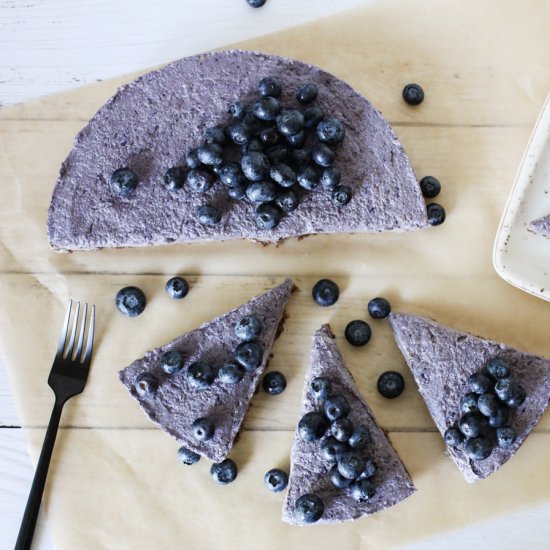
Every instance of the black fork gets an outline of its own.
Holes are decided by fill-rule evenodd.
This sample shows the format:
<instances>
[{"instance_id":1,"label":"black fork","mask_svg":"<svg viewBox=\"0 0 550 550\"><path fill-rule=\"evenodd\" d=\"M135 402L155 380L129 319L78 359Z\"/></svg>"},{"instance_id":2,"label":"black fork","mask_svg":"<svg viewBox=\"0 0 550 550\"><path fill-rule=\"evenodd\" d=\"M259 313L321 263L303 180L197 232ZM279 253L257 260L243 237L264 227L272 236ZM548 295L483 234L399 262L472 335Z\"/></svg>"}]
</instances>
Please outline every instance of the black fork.
<instances>
[{"instance_id":1,"label":"black fork","mask_svg":"<svg viewBox=\"0 0 550 550\"><path fill-rule=\"evenodd\" d=\"M95 312L95 305L91 309L91 315L87 323L88 304L84 305L83 315L79 323L80 304L76 303L76 310L73 316L72 327L68 341L69 329L71 324L72 300L68 308L54 361L49 375L48 382L55 395L55 401L33 481L14 550L27 550L31 546L51 458L63 407L67 400L83 391L87 380L92 354L94 334ZM78 324L80 324L80 330L76 349L74 348ZM83 350L86 323L88 327L85 350Z\"/></svg>"}]
</instances>

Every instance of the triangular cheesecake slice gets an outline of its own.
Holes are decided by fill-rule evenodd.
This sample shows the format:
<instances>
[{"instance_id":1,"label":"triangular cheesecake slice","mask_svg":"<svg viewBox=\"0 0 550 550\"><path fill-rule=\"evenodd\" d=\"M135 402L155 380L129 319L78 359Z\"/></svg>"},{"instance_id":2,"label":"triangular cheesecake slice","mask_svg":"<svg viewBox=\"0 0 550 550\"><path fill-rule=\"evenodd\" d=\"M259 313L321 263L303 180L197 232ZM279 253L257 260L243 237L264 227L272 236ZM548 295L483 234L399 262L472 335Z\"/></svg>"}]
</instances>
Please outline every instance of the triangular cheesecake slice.
<instances>
[{"instance_id":1,"label":"triangular cheesecake slice","mask_svg":"<svg viewBox=\"0 0 550 550\"><path fill-rule=\"evenodd\" d=\"M544 216L533 221L528 225L528 229L534 233L547 237L550 237L550 214L545 216Z\"/></svg>"},{"instance_id":2,"label":"triangular cheesecake slice","mask_svg":"<svg viewBox=\"0 0 550 550\"><path fill-rule=\"evenodd\" d=\"M350 406L349 419L354 427L366 428L369 434L367 446L360 450L351 449L348 442L343 444L345 448L344 453L350 451L366 461L375 464L375 474L367 474L375 493L360 501L353 497L351 488L337 488L330 479L330 470L336 465L321 455L321 447L332 431L330 427L321 440L305 441L298 426L292 447L289 483L282 517L283 521L296 525L304 525L308 523L297 509L297 503L302 496L312 494L322 500L324 510L315 524L328 524L357 519L395 505L413 493L415 488L409 475L383 430L379 427L369 406L359 392L351 375L343 362L343 358L329 326L325 324L315 335L311 359L311 367L306 379L303 393L302 418L309 412L323 412L323 403L312 393L312 381L320 377L329 379L331 386L331 395L343 394Z\"/></svg>"},{"instance_id":3,"label":"triangular cheesecake slice","mask_svg":"<svg viewBox=\"0 0 550 550\"><path fill-rule=\"evenodd\" d=\"M216 462L223 460L231 450L262 374L268 363L273 343L282 330L285 308L295 285L288 278L284 283L276 287L221 316L203 324L198 328L179 337L160 348L154 349L119 373L120 379L149 419L188 448ZM227 364L235 363L235 350L243 340L236 335L235 327L245 316L254 316L261 321L261 333L252 341L260 346L263 353L256 368L239 369L244 376L239 382L229 383L220 376L219 369ZM192 426L195 420L205 418L212 422L214 429L213 436L207 440L197 439ZM166 372L162 365L164 353L176 351L185 362L174 370L174 361L170 361L172 374ZM196 364L206 364L212 368L201 373ZM208 379L213 370L214 374L213 381ZM204 438L204 431L199 434Z\"/></svg>"},{"instance_id":4,"label":"triangular cheesecake slice","mask_svg":"<svg viewBox=\"0 0 550 550\"><path fill-rule=\"evenodd\" d=\"M444 435L447 430L455 425L465 411L461 411L461 401L466 394L472 393L470 377L476 373L483 373L491 360L502 360L509 368L511 375L525 390L526 397L520 406L508 411L509 418L506 422L516 433L515 441L509 446L503 447L496 444L487 458L472 460L463 443L456 445L448 445L447 451L469 483L485 478L498 469L513 456L535 426L547 407L550 399L550 360L514 349L503 344L451 329L426 318L407 314L391 313L389 319L397 343L419 387L420 392L439 431ZM489 430L488 437L494 437L493 431Z\"/></svg>"}]
</instances>

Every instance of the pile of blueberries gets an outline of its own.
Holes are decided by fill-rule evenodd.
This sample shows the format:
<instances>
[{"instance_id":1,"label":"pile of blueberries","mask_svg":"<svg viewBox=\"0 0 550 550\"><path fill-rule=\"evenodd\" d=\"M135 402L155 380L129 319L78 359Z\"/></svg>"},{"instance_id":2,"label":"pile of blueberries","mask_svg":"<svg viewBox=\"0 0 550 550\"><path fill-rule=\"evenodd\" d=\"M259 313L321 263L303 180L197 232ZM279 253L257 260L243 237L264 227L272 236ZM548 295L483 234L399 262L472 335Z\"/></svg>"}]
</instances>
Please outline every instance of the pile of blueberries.
<instances>
[{"instance_id":1,"label":"pile of blueberries","mask_svg":"<svg viewBox=\"0 0 550 550\"><path fill-rule=\"evenodd\" d=\"M483 369L471 375L468 380L470 392L463 397L460 403L460 411L462 415L456 424L447 429L444 435L445 442L448 446L457 447L465 443L465 452L471 460L483 460L489 457L496 445L504 449L511 448L515 443L517 436L515 429L509 424L510 413L523 404L526 398L526 391L511 375L510 366L505 360L499 357L494 357L487 362Z\"/></svg>"},{"instance_id":2,"label":"pile of blueberries","mask_svg":"<svg viewBox=\"0 0 550 550\"><path fill-rule=\"evenodd\" d=\"M333 465L328 474L331 482L337 489L349 491L352 498L358 502L364 502L373 497L376 491L373 479L376 473L376 464L368 458L368 449L371 442L370 434L366 426L354 426L348 417L352 409L345 395L333 392L331 380L325 377L317 377L311 381L309 392L323 412L312 411L305 414L298 423L298 436L305 441L321 440L320 453L323 459ZM324 504L321 498L314 494L304 494L296 501L295 512L306 524L318 521L324 513Z\"/></svg>"}]
</instances>

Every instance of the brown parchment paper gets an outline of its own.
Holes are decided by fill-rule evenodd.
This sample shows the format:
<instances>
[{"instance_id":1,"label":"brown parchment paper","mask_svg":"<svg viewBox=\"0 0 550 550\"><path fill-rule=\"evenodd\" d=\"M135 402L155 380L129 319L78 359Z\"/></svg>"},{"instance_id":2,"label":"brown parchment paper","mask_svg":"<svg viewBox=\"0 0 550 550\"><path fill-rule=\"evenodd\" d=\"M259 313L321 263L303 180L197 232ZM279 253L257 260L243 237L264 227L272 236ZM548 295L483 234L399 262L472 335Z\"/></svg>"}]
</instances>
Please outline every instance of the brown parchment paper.
<instances>
[{"instance_id":1,"label":"brown parchment paper","mask_svg":"<svg viewBox=\"0 0 550 550\"><path fill-rule=\"evenodd\" d=\"M45 495L45 504L56 548L246 548L315 547L376 548L395 547L549 500L550 419L547 413L514 459L490 478L470 487L444 453L444 448L385 322L372 321L373 337L367 348L353 349L342 338L345 325L354 318L367 318L366 303L377 294L388 297L396 310L415 312L525 350L550 356L550 305L504 283L493 271L490 253L498 222L527 138L550 85L550 43L546 38L550 15L545 2L461 1L419 0L415 2L380 1L351 12L239 45L315 63L343 78L370 99L394 127L411 158L418 176L433 174L442 180L443 191L436 200L446 207L448 218L443 226L409 234L317 236L265 248L248 242L188 245L134 250L109 250L61 255L49 251L45 231L46 212L58 169L77 132L126 77L1 111L0 116L0 349L34 460L38 456L53 399L46 381L68 298L97 304L97 349L87 388L65 408ZM274 346L271 367L287 375L288 389L279 397L257 393L232 456L241 468L233 485L219 488L210 479L206 459L189 469L176 461L178 444L149 423L117 380L117 371L153 348L281 282L291 275L301 289L291 298L285 330ZM262 484L263 473L274 466L287 468L313 332L324 322L331 322L349 368L412 475L419 492L396 507L353 524L305 528L291 527L279 521L283 495L270 495ZM149 301L143 316L126 319L113 308L115 291L129 283L143 287ZM319 308L311 301L310 290L317 278L332 276L341 286L341 298L333 308ZM380 372L390 369L402 371L408 388L398 400L387 402L374 389ZM189 295L179 303L168 298L162 286L175 273L186 274L192 286ZM419 81L426 91L426 101L415 110L405 105L399 95L404 84Z\"/></svg>"}]
</instances>

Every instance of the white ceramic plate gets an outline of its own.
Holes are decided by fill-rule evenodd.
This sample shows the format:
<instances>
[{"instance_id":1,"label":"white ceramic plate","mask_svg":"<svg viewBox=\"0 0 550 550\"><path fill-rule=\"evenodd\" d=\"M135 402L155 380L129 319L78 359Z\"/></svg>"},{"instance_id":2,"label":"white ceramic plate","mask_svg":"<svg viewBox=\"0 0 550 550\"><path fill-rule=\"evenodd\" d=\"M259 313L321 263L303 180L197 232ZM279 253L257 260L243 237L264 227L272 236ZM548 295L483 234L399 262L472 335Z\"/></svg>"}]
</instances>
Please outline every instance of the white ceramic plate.
<instances>
[{"instance_id":1,"label":"white ceramic plate","mask_svg":"<svg viewBox=\"0 0 550 550\"><path fill-rule=\"evenodd\" d=\"M528 223L550 213L550 94L543 107L527 146L503 214L495 242L493 254L493 263L498 274L505 280L515 286L534 295L550 301L550 238L537 235L527 230Z\"/></svg>"}]
</instances>

